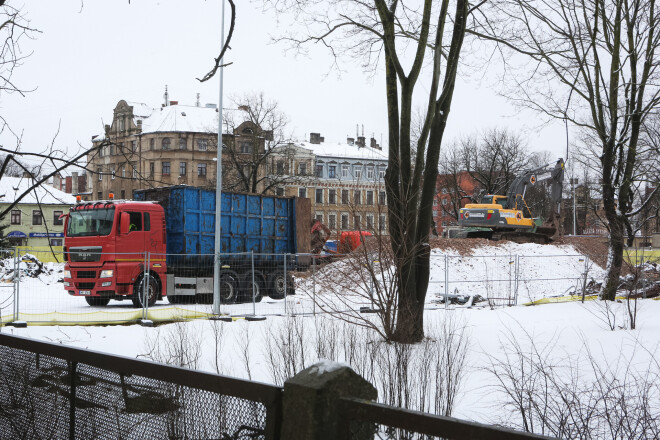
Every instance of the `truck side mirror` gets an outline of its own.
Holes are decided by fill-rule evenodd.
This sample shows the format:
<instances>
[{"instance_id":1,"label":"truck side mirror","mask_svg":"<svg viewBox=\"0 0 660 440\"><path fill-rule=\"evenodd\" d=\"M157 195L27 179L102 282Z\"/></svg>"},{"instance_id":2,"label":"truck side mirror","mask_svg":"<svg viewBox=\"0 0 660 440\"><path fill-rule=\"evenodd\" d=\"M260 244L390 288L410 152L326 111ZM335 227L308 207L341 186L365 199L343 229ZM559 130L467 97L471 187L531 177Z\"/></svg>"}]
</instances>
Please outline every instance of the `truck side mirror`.
<instances>
[{"instance_id":1,"label":"truck side mirror","mask_svg":"<svg viewBox=\"0 0 660 440\"><path fill-rule=\"evenodd\" d=\"M129 233L130 221L130 216L128 212L122 212L120 216L120 235L124 235Z\"/></svg>"}]
</instances>

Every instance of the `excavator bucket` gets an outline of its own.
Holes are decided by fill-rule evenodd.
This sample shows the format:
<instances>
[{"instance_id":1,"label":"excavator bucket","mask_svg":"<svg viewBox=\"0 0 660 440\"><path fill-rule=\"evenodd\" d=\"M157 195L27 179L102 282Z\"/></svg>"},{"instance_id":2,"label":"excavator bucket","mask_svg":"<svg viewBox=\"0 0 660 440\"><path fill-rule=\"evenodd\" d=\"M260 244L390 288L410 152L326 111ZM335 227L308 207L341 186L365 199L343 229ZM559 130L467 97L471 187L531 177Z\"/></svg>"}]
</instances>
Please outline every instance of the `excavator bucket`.
<instances>
[{"instance_id":1,"label":"excavator bucket","mask_svg":"<svg viewBox=\"0 0 660 440\"><path fill-rule=\"evenodd\" d=\"M553 241L559 238L560 234L559 216L555 214L545 221L544 221L542 225L537 228L535 232L538 234L544 235L548 237L549 241Z\"/></svg>"}]
</instances>

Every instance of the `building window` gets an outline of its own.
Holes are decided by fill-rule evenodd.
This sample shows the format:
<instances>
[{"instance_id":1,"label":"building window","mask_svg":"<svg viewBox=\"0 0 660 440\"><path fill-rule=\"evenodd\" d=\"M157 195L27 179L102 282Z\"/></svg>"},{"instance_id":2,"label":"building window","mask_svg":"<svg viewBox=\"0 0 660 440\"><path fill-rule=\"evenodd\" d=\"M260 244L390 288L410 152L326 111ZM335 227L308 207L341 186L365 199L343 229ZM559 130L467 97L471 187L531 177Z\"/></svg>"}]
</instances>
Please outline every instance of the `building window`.
<instances>
[{"instance_id":1,"label":"building window","mask_svg":"<svg viewBox=\"0 0 660 440\"><path fill-rule=\"evenodd\" d=\"M384 214L380 214L382 215L379 215L379 231L384 231L385 229L386 216Z\"/></svg>"},{"instance_id":2,"label":"building window","mask_svg":"<svg viewBox=\"0 0 660 440\"><path fill-rule=\"evenodd\" d=\"M328 196L328 203L331 204L336 204L336 190L334 189L329 189Z\"/></svg>"},{"instance_id":3,"label":"building window","mask_svg":"<svg viewBox=\"0 0 660 440\"><path fill-rule=\"evenodd\" d=\"M63 225L63 219L59 217L61 217L63 213L63 211L54 211L53 214L53 225L58 226Z\"/></svg>"},{"instance_id":4,"label":"building window","mask_svg":"<svg viewBox=\"0 0 660 440\"><path fill-rule=\"evenodd\" d=\"M372 180L374 177L374 167L372 166L368 166L366 169L366 175L367 179Z\"/></svg>"},{"instance_id":5,"label":"building window","mask_svg":"<svg viewBox=\"0 0 660 440\"><path fill-rule=\"evenodd\" d=\"M135 140L131 141L131 150L132 152L136 152L137 150L137 144Z\"/></svg>"},{"instance_id":6,"label":"building window","mask_svg":"<svg viewBox=\"0 0 660 440\"><path fill-rule=\"evenodd\" d=\"M111 144L109 148L109 151L110 155L114 155L115 153L115 149L113 144ZM119 151L121 150L119 146L118 144L118 147Z\"/></svg>"},{"instance_id":7,"label":"building window","mask_svg":"<svg viewBox=\"0 0 660 440\"><path fill-rule=\"evenodd\" d=\"M315 170L315 177L322 178L323 176L323 165L316 165Z\"/></svg>"},{"instance_id":8,"label":"building window","mask_svg":"<svg viewBox=\"0 0 660 440\"><path fill-rule=\"evenodd\" d=\"M361 203L361 191L359 190L354 190L354 204L356 205L360 205Z\"/></svg>"},{"instance_id":9,"label":"building window","mask_svg":"<svg viewBox=\"0 0 660 440\"><path fill-rule=\"evenodd\" d=\"M359 180L361 178L362 166L355 166L354 171L354 178L355 180Z\"/></svg>"},{"instance_id":10,"label":"building window","mask_svg":"<svg viewBox=\"0 0 660 440\"><path fill-rule=\"evenodd\" d=\"M336 227L336 215L334 214L329 214L328 217L328 227L331 229L335 229Z\"/></svg>"},{"instance_id":11,"label":"building window","mask_svg":"<svg viewBox=\"0 0 660 440\"><path fill-rule=\"evenodd\" d=\"M132 172L132 179L137 179L138 175L138 171L137 166L135 162L133 162L132 164L131 162Z\"/></svg>"},{"instance_id":12,"label":"building window","mask_svg":"<svg viewBox=\"0 0 660 440\"><path fill-rule=\"evenodd\" d=\"M306 163L304 162L300 162L299 165L298 170L299 168L299 173L297 173L301 176L305 176L307 172Z\"/></svg>"},{"instance_id":13,"label":"building window","mask_svg":"<svg viewBox=\"0 0 660 440\"><path fill-rule=\"evenodd\" d=\"M442 199L442 204L443 206L447 205L447 199Z\"/></svg>"},{"instance_id":14,"label":"building window","mask_svg":"<svg viewBox=\"0 0 660 440\"><path fill-rule=\"evenodd\" d=\"M125 200L126 196L125 198L125 190L122 189L121 192L121 199L124 200Z\"/></svg>"},{"instance_id":15,"label":"building window","mask_svg":"<svg viewBox=\"0 0 660 440\"><path fill-rule=\"evenodd\" d=\"M33 210L33 215L32 224L35 225L42 225L43 221L43 219L42 214L40 210Z\"/></svg>"},{"instance_id":16,"label":"building window","mask_svg":"<svg viewBox=\"0 0 660 440\"><path fill-rule=\"evenodd\" d=\"M59 238L61 239L50 239L50 245L52 246L56 246L58 247L63 245L63 239Z\"/></svg>"},{"instance_id":17,"label":"building window","mask_svg":"<svg viewBox=\"0 0 660 440\"><path fill-rule=\"evenodd\" d=\"M207 151L208 149L208 140L206 139L198 139L197 142L197 146L199 151Z\"/></svg>"},{"instance_id":18,"label":"building window","mask_svg":"<svg viewBox=\"0 0 660 440\"><path fill-rule=\"evenodd\" d=\"M447 194L448 190L447 192L447 188L442 188L442 194Z\"/></svg>"},{"instance_id":19,"label":"building window","mask_svg":"<svg viewBox=\"0 0 660 440\"><path fill-rule=\"evenodd\" d=\"M112 166L111 171L111 180L115 180L116 176L115 168L116 167Z\"/></svg>"},{"instance_id":20,"label":"building window","mask_svg":"<svg viewBox=\"0 0 660 440\"><path fill-rule=\"evenodd\" d=\"M155 172L155 162L150 162L149 167L149 176L152 178L154 178Z\"/></svg>"},{"instance_id":21,"label":"building window","mask_svg":"<svg viewBox=\"0 0 660 440\"><path fill-rule=\"evenodd\" d=\"M122 178L125 178L126 176L126 168L124 164L122 167Z\"/></svg>"},{"instance_id":22,"label":"building window","mask_svg":"<svg viewBox=\"0 0 660 440\"><path fill-rule=\"evenodd\" d=\"M323 213L318 213L315 215L315 219L321 222L322 224L323 222Z\"/></svg>"},{"instance_id":23,"label":"building window","mask_svg":"<svg viewBox=\"0 0 660 440\"><path fill-rule=\"evenodd\" d=\"M119 117L121 118L118 118L119 131L124 131L125 127L125 121L123 117Z\"/></svg>"},{"instance_id":24,"label":"building window","mask_svg":"<svg viewBox=\"0 0 660 440\"><path fill-rule=\"evenodd\" d=\"M276 190L276 195L279 196L284 196L285 192L285 191L284 187L277 187Z\"/></svg>"},{"instance_id":25,"label":"building window","mask_svg":"<svg viewBox=\"0 0 660 440\"><path fill-rule=\"evenodd\" d=\"M336 178L336 166L334 165L329 165L328 170L328 178Z\"/></svg>"},{"instance_id":26,"label":"building window","mask_svg":"<svg viewBox=\"0 0 660 440\"><path fill-rule=\"evenodd\" d=\"M11 213L11 224L14 225L20 225L21 223L21 211L19 210L12 210Z\"/></svg>"},{"instance_id":27,"label":"building window","mask_svg":"<svg viewBox=\"0 0 660 440\"><path fill-rule=\"evenodd\" d=\"M162 145L161 145L163 150L169 150L171 146L171 139L168 137L166 137L162 139Z\"/></svg>"},{"instance_id":28,"label":"building window","mask_svg":"<svg viewBox=\"0 0 660 440\"><path fill-rule=\"evenodd\" d=\"M179 175L182 176L186 176L187 172L187 162L180 162L180 166Z\"/></svg>"},{"instance_id":29,"label":"building window","mask_svg":"<svg viewBox=\"0 0 660 440\"><path fill-rule=\"evenodd\" d=\"M349 191L344 189L341 193L341 202L346 205L349 204Z\"/></svg>"},{"instance_id":30,"label":"building window","mask_svg":"<svg viewBox=\"0 0 660 440\"><path fill-rule=\"evenodd\" d=\"M102 191L98 191L97 196L97 200L102 200L103 196L102 195Z\"/></svg>"},{"instance_id":31,"label":"building window","mask_svg":"<svg viewBox=\"0 0 660 440\"><path fill-rule=\"evenodd\" d=\"M381 179L381 180L385 178L386 168L384 167L379 167L379 179Z\"/></svg>"},{"instance_id":32,"label":"building window","mask_svg":"<svg viewBox=\"0 0 660 440\"><path fill-rule=\"evenodd\" d=\"M103 180L102 168L100 167L98 167L97 170L98 176L98 180L101 181Z\"/></svg>"},{"instance_id":33,"label":"building window","mask_svg":"<svg viewBox=\"0 0 660 440\"><path fill-rule=\"evenodd\" d=\"M302 188L299 188L299 192L298 197L305 198L307 197L307 190L308 189L300 187Z\"/></svg>"},{"instance_id":34,"label":"building window","mask_svg":"<svg viewBox=\"0 0 660 440\"><path fill-rule=\"evenodd\" d=\"M354 217L354 229L361 229L361 217L359 214L355 214Z\"/></svg>"},{"instance_id":35,"label":"building window","mask_svg":"<svg viewBox=\"0 0 660 440\"><path fill-rule=\"evenodd\" d=\"M315 203L322 204L323 202L323 189L316 189L315 192Z\"/></svg>"},{"instance_id":36,"label":"building window","mask_svg":"<svg viewBox=\"0 0 660 440\"><path fill-rule=\"evenodd\" d=\"M155 139L153 138L152 137L149 141L150 150L154 150L155 148Z\"/></svg>"},{"instance_id":37,"label":"building window","mask_svg":"<svg viewBox=\"0 0 660 440\"><path fill-rule=\"evenodd\" d=\"M169 161L166 161L162 162L162 175L167 176L171 175L170 174L170 163Z\"/></svg>"},{"instance_id":38,"label":"building window","mask_svg":"<svg viewBox=\"0 0 660 440\"><path fill-rule=\"evenodd\" d=\"M342 214L341 217L341 229L343 230L347 230L349 227L349 219L348 214Z\"/></svg>"},{"instance_id":39,"label":"building window","mask_svg":"<svg viewBox=\"0 0 660 440\"><path fill-rule=\"evenodd\" d=\"M438 199L434 199L433 204L433 206L437 206L439 202L438 203Z\"/></svg>"},{"instance_id":40,"label":"building window","mask_svg":"<svg viewBox=\"0 0 660 440\"><path fill-rule=\"evenodd\" d=\"M349 176L349 165L342 165L342 178L348 178Z\"/></svg>"},{"instance_id":41,"label":"building window","mask_svg":"<svg viewBox=\"0 0 660 440\"><path fill-rule=\"evenodd\" d=\"M197 169L198 167L198 176L201 177L206 177L207 173L207 164L205 163L199 163Z\"/></svg>"},{"instance_id":42,"label":"building window","mask_svg":"<svg viewBox=\"0 0 660 440\"><path fill-rule=\"evenodd\" d=\"M240 145L240 153L245 154L252 154L253 152L253 146L252 142L241 142Z\"/></svg>"},{"instance_id":43,"label":"building window","mask_svg":"<svg viewBox=\"0 0 660 440\"><path fill-rule=\"evenodd\" d=\"M379 205L385 205L386 203L386 192L384 191L379 191Z\"/></svg>"},{"instance_id":44,"label":"building window","mask_svg":"<svg viewBox=\"0 0 660 440\"><path fill-rule=\"evenodd\" d=\"M373 215L369 214L367 214L366 217L366 222L367 222L366 226L368 230L372 230L374 228L373 223L374 218Z\"/></svg>"},{"instance_id":45,"label":"building window","mask_svg":"<svg viewBox=\"0 0 660 440\"><path fill-rule=\"evenodd\" d=\"M366 199L367 205L373 205L374 203L374 195L373 191L367 191L366 195L367 197L367 201Z\"/></svg>"},{"instance_id":46,"label":"building window","mask_svg":"<svg viewBox=\"0 0 660 440\"><path fill-rule=\"evenodd\" d=\"M276 164L276 174L279 175L283 175L284 173L284 162L282 161L278 161Z\"/></svg>"},{"instance_id":47,"label":"building window","mask_svg":"<svg viewBox=\"0 0 660 440\"><path fill-rule=\"evenodd\" d=\"M179 138L179 149L182 150L186 150L187 148L187 143L185 138Z\"/></svg>"}]
</instances>

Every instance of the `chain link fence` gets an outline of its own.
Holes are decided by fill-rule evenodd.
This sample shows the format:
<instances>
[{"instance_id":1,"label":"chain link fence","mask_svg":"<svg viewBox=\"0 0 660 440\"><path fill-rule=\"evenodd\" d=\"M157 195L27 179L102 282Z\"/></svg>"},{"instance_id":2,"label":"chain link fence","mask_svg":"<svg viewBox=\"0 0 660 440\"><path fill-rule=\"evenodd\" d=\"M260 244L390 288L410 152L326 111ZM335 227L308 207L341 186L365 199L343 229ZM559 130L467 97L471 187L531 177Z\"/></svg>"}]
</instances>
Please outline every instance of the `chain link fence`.
<instances>
[{"instance_id":1,"label":"chain link fence","mask_svg":"<svg viewBox=\"0 0 660 440\"><path fill-rule=\"evenodd\" d=\"M42 261L48 260L45 251L21 252L1 250L0 318L4 324L17 321L32 324L92 324L170 321L204 318L219 314L229 318L245 317L249 319L277 315L377 311L386 300L378 295L395 295L392 264L367 254L358 252L347 255L275 254L220 254L220 275L214 280L214 255L190 254L182 255L149 253L119 254L101 254L92 250L65 255L69 264ZM536 255L508 254L476 255L452 255L433 252L431 256L427 308L436 309L479 305L491 307L511 306L542 301L560 301L572 295L582 295L603 278L604 269L594 263L594 258L576 254ZM214 311L214 293L218 291L219 307Z\"/></svg>"}]
</instances>

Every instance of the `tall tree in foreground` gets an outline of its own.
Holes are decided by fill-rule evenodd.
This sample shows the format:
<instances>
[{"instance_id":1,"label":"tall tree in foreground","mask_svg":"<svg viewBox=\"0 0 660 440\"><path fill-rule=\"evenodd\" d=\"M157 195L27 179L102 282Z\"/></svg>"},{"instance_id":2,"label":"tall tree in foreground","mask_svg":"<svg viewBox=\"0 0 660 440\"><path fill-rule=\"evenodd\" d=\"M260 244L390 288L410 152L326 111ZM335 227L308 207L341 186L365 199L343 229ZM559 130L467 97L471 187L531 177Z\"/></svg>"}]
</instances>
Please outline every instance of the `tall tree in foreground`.
<instances>
[{"instance_id":1,"label":"tall tree in foreground","mask_svg":"<svg viewBox=\"0 0 660 440\"><path fill-rule=\"evenodd\" d=\"M395 341L413 343L423 339L423 309L429 281L429 266L430 248L428 242L440 149L451 106L459 60L469 13L468 0L419 1L415 3L397 0L334 0L322 3L312 0L265 0L269 4L283 11L294 14L303 34L288 35L282 39L305 51L307 44L321 42L337 58L344 55L363 61L363 69L375 71L384 64L387 106L389 156L388 168L385 176L391 244L396 263L396 280L398 292L396 326L389 338ZM421 74L431 81L425 90L426 113L419 136L411 136L413 96Z\"/></svg>"},{"instance_id":2,"label":"tall tree in foreground","mask_svg":"<svg viewBox=\"0 0 660 440\"><path fill-rule=\"evenodd\" d=\"M610 234L607 271L601 294L602 299L614 300L622 267L625 235L633 212L635 174L639 163L639 143L641 129L648 115L656 109L660 99L658 71L660 36L659 10L655 0L506 0L489 3L478 19L482 26L474 33L497 43L507 63L528 59L524 66L508 65L513 87L508 94L518 102L550 117L571 122L580 129L583 151L594 151L602 183L602 199Z\"/></svg>"}]
</instances>

